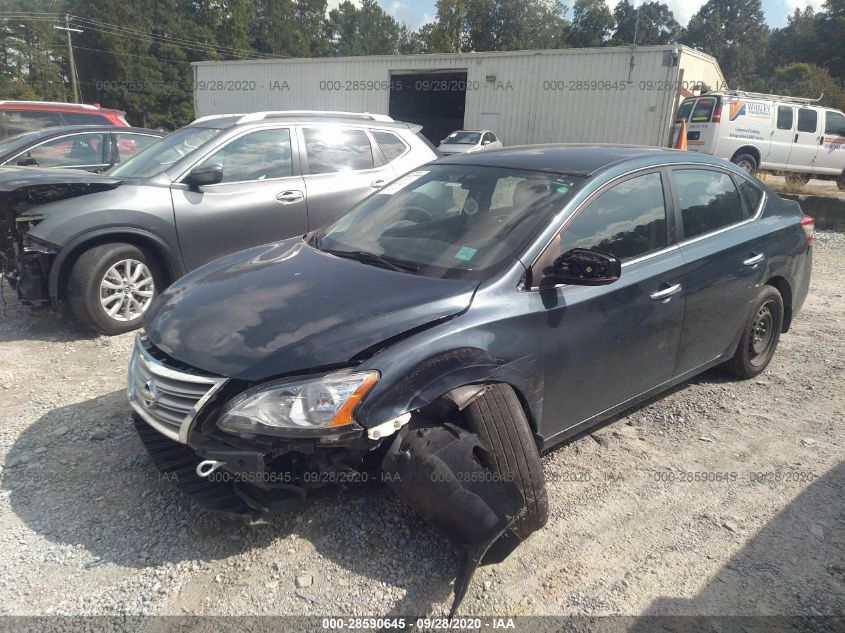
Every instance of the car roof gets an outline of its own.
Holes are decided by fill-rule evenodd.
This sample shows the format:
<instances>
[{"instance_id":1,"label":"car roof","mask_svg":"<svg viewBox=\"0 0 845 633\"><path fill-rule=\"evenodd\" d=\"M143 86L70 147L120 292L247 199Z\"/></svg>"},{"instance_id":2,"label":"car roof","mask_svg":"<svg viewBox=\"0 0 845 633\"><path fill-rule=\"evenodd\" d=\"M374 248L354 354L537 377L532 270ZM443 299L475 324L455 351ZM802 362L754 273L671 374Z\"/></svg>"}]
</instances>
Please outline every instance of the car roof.
<instances>
[{"instance_id":1,"label":"car roof","mask_svg":"<svg viewBox=\"0 0 845 633\"><path fill-rule=\"evenodd\" d=\"M544 145L524 145L467 154L456 154L436 161L443 164L459 164L511 168L584 176L590 176L613 165L637 159L652 157L661 157L677 159L677 150L656 147L589 144L548 144Z\"/></svg>"},{"instance_id":2,"label":"car roof","mask_svg":"<svg viewBox=\"0 0 845 633\"><path fill-rule=\"evenodd\" d=\"M0 109L17 110L38 111L42 110L75 112L79 111L90 112L97 112L116 113L122 115L126 113L121 110L96 106L91 104L39 101L5 100L0 100Z\"/></svg>"},{"instance_id":3,"label":"car roof","mask_svg":"<svg viewBox=\"0 0 845 633\"><path fill-rule=\"evenodd\" d=\"M113 125L73 125L71 126L56 126L25 132L22 134L29 134L35 132L41 133L39 140L53 136L58 136L69 133L78 132L88 132L117 131L121 133L131 132L140 133L151 134L159 136L164 136L166 132L151 129Z\"/></svg>"},{"instance_id":4,"label":"car roof","mask_svg":"<svg viewBox=\"0 0 845 633\"><path fill-rule=\"evenodd\" d=\"M267 118L244 121L238 120L246 115L240 114L203 117L189 124L190 127L207 127L221 129L226 129L238 125L259 125L279 122L290 123L300 123L321 124L325 123L387 128L408 129L413 125L402 121L387 121L371 119L360 116L344 116L292 114L288 115L279 114Z\"/></svg>"}]
</instances>

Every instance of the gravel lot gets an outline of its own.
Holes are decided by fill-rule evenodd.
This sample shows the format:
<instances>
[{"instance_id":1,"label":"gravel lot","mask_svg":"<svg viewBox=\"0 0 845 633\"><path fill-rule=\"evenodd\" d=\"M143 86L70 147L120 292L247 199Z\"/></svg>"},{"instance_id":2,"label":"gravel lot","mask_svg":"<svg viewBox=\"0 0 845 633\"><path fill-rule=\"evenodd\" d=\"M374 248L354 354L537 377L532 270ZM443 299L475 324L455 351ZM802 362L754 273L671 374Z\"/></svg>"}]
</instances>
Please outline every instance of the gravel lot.
<instances>
[{"instance_id":1,"label":"gravel lot","mask_svg":"<svg viewBox=\"0 0 845 633\"><path fill-rule=\"evenodd\" d=\"M759 379L740 383L713 370L543 457L552 508L549 524L500 565L480 569L460 612L491 615L566 614L744 614L845 615L845 388L845 234L817 233L813 287L802 314L781 343L773 364ZM31 311L17 304L6 286L7 307L0 319L0 615L281 614L335 615L446 614L450 601L456 555L446 542L377 483L326 490L302 513L279 517L272 525L250 527L201 511L158 475L131 426L123 389L132 335L110 338L86 336L53 313Z\"/></svg>"}]
</instances>

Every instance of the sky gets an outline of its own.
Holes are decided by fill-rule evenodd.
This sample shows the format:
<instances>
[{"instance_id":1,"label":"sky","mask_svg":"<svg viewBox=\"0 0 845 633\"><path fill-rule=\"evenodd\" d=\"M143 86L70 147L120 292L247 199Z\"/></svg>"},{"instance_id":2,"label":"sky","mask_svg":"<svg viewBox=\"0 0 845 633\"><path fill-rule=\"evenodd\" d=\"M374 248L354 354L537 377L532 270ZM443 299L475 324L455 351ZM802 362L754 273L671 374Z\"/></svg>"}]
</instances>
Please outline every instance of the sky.
<instances>
[{"instance_id":1,"label":"sky","mask_svg":"<svg viewBox=\"0 0 845 633\"><path fill-rule=\"evenodd\" d=\"M378 0L381 6L398 21L406 23L411 28L416 29L423 24L432 20L436 14L435 0ZM816 9L820 9L825 0L762 0L768 24L773 27L780 27L785 25L787 21L787 16L793 12L795 8L803 8L809 4ZM669 5L678 21L684 26L690 18L706 0L660 0ZM329 9L339 4L340 0L329 0ZM612 9L619 0L605 0ZM574 0L564 1L570 8ZM639 4L639 0L634 0L635 5Z\"/></svg>"}]
</instances>

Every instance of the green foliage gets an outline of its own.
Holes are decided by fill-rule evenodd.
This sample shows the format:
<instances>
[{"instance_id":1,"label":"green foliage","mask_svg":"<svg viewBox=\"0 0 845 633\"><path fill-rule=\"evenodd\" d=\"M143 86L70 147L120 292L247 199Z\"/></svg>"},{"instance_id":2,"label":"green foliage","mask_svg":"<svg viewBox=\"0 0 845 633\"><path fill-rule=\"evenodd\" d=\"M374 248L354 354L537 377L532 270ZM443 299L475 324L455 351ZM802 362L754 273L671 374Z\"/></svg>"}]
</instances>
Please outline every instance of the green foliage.
<instances>
[{"instance_id":1,"label":"green foliage","mask_svg":"<svg viewBox=\"0 0 845 633\"><path fill-rule=\"evenodd\" d=\"M613 15L604 0L576 0L573 9L573 18L569 38L569 44L574 47L596 47L604 45L609 38L615 26L615 21Z\"/></svg>"},{"instance_id":2,"label":"green foliage","mask_svg":"<svg viewBox=\"0 0 845 633\"><path fill-rule=\"evenodd\" d=\"M691 18L682 42L717 57L728 84L733 88L752 89L760 88L761 82L761 73L764 69L768 35L769 31L760 0L710 0Z\"/></svg>"},{"instance_id":3,"label":"green foliage","mask_svg":"<svg viewBox=\"0 0 845 633\"><path fill-rule=\"evenodd\" d=\"M817 98L823 94L820 104L829 107L845 110L845 91L840 80L835 79L826 69L812 64L802 63L795 63L776 68L769 82L769 89L772 93L796 97Z\"/></svg>"},{"instance_id":4,"label":"green foliage","mask_svg":"<svg viewBox=\"0 0 845 633\"><path fill-rule=\"evenodd\" d=\"M329 13L329 30L337 55L342 56L367 55L384 55L398 53L400 33L400 28L395 19L384 11L376 0L362 0L360 8L348 0L346 0Z\"/></svg>"},{"instance_id":5,"label":"green foliage","mask_svg":"<svg viewBox=\"0 0 845 633\"><path fill-rule=\"evenodd\" d=\"M628 0L621 0L614 9L614 17L616 24L616 29L610 44L615 45L662 45L675 43L678 39L682 30L681 26L676 20L668 5L656 1L644 2L636 7Z\"/></svg>"}]
</instances>

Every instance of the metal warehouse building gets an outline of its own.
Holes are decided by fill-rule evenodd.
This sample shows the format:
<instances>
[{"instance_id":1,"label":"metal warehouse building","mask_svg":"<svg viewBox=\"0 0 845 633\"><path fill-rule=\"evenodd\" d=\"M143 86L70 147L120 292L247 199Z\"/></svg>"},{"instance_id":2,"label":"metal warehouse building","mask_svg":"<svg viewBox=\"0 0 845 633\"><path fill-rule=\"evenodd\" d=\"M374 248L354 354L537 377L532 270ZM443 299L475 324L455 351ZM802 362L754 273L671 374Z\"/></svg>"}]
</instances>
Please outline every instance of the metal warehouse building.
<instances>
[{"instance_id":1,"label":"metal warehouse building","mask_svg":"<svg viewBox=\"0 0 845 633\"><path fill-rule=\"evenodd\" d=\"M196 116L269 110L337 110L388 114L396 119L421 124L427 137L436 142L455 129L491 129L508 145L554 142L597 142L666 145L679 99L701 89L726 89L724 78L715 59L694 49L681 46L651 46L478 53L199 62L194 64Z\"/></svg>"}]
</instances>

